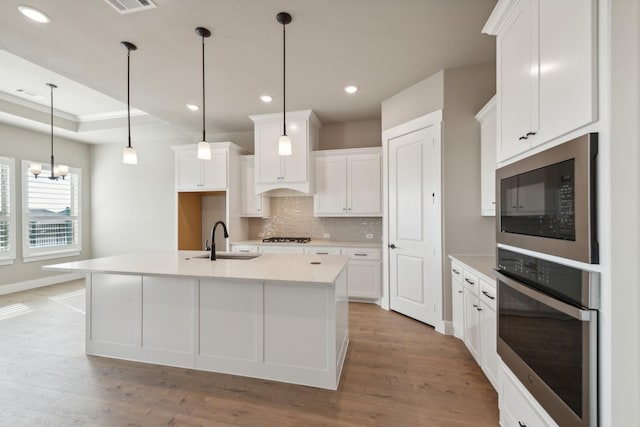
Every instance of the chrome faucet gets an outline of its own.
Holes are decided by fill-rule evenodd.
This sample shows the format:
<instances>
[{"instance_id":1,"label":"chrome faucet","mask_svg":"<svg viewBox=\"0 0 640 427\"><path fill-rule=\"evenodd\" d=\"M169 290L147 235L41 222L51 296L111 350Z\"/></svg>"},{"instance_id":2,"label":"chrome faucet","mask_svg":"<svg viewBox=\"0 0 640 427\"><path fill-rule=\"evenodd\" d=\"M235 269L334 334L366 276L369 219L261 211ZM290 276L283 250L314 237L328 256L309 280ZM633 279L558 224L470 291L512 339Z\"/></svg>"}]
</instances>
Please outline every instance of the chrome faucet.
<instances>
[{"instance_id":1,"label":"chrome faucet","mask_svg":"<svg viewBox=\"0 0 640 427\"><path fill-rule=\"evenodd\" d=\"M215 233L216 229L219 224L222 225L224 234L224 238L228 238L229 236L226 225L223 221L217 221L212 228L211 237L211 245L210 260L215 262L216 258L215 237Z\"/></svg>"}]
</instances>

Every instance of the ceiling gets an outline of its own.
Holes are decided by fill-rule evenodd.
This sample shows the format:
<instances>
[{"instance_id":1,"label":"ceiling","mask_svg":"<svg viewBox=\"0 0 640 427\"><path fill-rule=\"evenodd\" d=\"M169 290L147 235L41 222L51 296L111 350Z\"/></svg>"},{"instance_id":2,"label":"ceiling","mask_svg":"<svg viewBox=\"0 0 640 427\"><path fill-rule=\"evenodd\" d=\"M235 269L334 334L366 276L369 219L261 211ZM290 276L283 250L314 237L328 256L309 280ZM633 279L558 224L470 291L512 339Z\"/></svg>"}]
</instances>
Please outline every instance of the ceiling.
<instances>
[{"instance_id":1,"label":"ceiling","mask_svg":"<svg viewBox=\"0 0 640 427\"><path fill-rule=\"evenodd\" d=\"M495 39L480 32L497 1L488 0L152 0L157 7L122 15L105 0L3 0L0 4L0 121L46 132L49 124L49 81L60 86L55 91L56 126L65 136L91 143L120 142L126 131L126 50L119 43L126 39L139 47L131 53L131 88L132 126L136 127L135 137L149 138L186 136L197 140L202 128L202 111L192 112L185 105L202 103L201 38L193 31L198 25L208 28L213 35L205 40L206 70L206 126L208 135L252 130L250 115L282 111L282 26L275 18L279 11L288 11L294 19L286 28L287 58L287 111L313 109L323 124L380 119L380 102L440 70L495 60ZM47 25L28 20L17 11L18 4L27 4L43 11L52 19ZM360 87L357 93L349 96L342 89L350 83ZM268 105L258 99L261 94L270 94L274 100ZM140 0L119 0L132 5Z\"/></svg>"}]
</instances>

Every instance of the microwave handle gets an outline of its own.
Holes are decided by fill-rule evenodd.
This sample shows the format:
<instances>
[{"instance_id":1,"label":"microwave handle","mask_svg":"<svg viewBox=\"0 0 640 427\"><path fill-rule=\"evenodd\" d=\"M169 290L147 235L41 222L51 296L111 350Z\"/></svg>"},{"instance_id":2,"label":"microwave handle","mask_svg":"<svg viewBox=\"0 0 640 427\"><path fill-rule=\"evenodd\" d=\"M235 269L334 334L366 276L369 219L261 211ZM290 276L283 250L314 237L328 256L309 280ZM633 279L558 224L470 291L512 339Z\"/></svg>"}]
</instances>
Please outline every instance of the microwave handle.
<instances>
[{"instance_id":1,"label":"microwave handle","mask_svg":"<svg viewBox=\"0 0 640 427\"><path fill-rule=\"evenodd\" d=\"M549 306L575 319L587 322L593 320L594 313L590 310L584 310L565 303L556 299L531 288L498 272L496 273L498 281L539 302Z\"/></svg>"}]
</instances>

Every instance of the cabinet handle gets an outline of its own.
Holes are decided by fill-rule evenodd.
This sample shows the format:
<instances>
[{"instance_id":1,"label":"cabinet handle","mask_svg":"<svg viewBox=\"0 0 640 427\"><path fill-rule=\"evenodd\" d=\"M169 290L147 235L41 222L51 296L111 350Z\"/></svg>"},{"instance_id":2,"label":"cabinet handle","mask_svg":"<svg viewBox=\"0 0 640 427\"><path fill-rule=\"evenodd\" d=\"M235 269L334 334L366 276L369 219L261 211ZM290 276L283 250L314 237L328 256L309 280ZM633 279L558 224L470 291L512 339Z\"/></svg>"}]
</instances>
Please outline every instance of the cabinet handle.
<instances>
[{"instance_id":1,"label":"cabinet handle","mask_svg":"<svg viewBox=\"0 0 640 427\"><path fill-rule=\"evenodd\" d=\"M482 308L478 307L476 307L477 311L482 311Z\"/></svg>"},{"instance_id":2,"label":"cabinet handle","mask_svg":"<svg viewBox=\"0 0 640 427\"><path fill-rule=\"evenodd\" d=\"M531 131L526 134L527 137L530 136L536 135L536 132Z\"/></svg>"},{"instance_id":3,"label":"cabinet handle","mask_svg":"<svg viewBox=\"0 0 640 427\"><path fill-rule=\"evenodd\" d=\"M526 424L523 423L519 421L518 422L519 427L527 427Z\"/></svg>"},{"instance_id":4,"label":"cabinet handle","mask_svg":"<svg viewBox=\"0 0 640 427\"><path fill-rule=\"evenodd\" d=\"M483 290L482 293L488 298L492 300L496 299L495 298L495 296L491 296L487 291Z\"/></svg>"},{"instance_id":5,"label":"cabinet handle","mask_svg":"<svg viewBox=\"0 0 640 427\"><path fill-rule=\"evenodd\" d=\"M342 208L343 211L346 211L346 208Z\"/></svg>"},{"instance_id":6,"label":"cabinet handle","mask_svg":"<svg viewBox=\"0 0 640 427\"><path fill-rule=\"evenodd\" d=\"M316 254L323 255L328 255L328 252L316 252Z\"/></svg>"},{"instance_id":7,"label":"cabinet handle","mask_svg":"<svg viewBox=\"0 0 640 427\"><path fill-rule=\"evenodd\" d=\"M519 140L525 140L529 137L525 136L521 136L520 138L519 136Z\"/></svg>"},{"instance_id":8,"label":"cabinet handle","mask_svg":"<svg viewBox=\"0 0 640 427\"><path fill-rule=\"evenodd\" d=\"M473 307L477 309L478 307L478 305L477 304L473 304Z\"/></svg>"},{"instance_id":9,"label":"cabinet handle","mask_svg":"<svg viewBox=\"0 0 640 427\"><path fill-rule=\"evenodd\" d=\"M355 256L365 256L366 258L367 254L359 253L358 253L354 253Z\"/></svg>"},{"instance_id":10,"label":"cabinet handle","mask_svg":"<svg viewBox=\"0 0 640 427\"><path fill-rule=\"evenodd\" d=\"M452 269L453 273L455 273L457 275L461 274L460 273L460 271L455 269L456 268Z\"/></svg>"},{"instance_id":11,"label":"cabinet handle","mask_svg":"<svg viewBox=\"0 0 640 427\"><path fill-rule=\"evenodd\" d=\"M351 208L346 209L349 210L349 211L353 209Z\"/></svg>"},{"instance_id":12,"label":"cabinet handle","mask_svg":"<svg viewBox=\"0 0 640 427\"><path fill-rule=\"evenodd\" d=\"M247 253L251 251L247 250L240 250L237 252L243 252Z\"/></svg>"},{"instance_id":13,"label":"cabinet handle","mask_svg":"<svg viewBox=\"0 0 640 427\"><path fill-rule=\"evenodd\" d=\"M463 293L463 291L461 290L456 291L459 293Z\"/></svg>"},{"instance_id":14,"label":"cabinet handle","mask_svg":"<svg viewBox=\"0 0 640 427\"><path fill-rule=\"evenodd\" d=\"M495 201L490 203L493 205L497 204L496 203Z\"/></svg>"},{"instance_id":15,"label":"cabinet handle","mask_svg":"<svg viewBox=\"0 0 640 427\"><path fill-rule=\"evenodd\" d=\"M470 284L472 285L476 285L474 284L476 283L471 280L467 278L465 278L465 281Z\"/></svg>"}]
</instances>

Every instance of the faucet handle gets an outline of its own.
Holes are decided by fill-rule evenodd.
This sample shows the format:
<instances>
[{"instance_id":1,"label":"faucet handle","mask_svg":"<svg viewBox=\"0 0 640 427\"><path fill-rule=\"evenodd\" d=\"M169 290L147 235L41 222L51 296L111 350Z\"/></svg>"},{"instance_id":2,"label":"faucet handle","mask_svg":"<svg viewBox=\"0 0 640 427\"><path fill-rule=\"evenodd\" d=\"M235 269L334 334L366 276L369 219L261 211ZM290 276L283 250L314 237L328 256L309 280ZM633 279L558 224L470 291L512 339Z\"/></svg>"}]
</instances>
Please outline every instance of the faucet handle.
<instances>
[{"instance_id":1,"label":"faucet handle","mask_svg":"<svg viewBox=\"0 0 640 427\"><path fill-rule=\"evenodd\" d=\"M208 243L208 240L206 240L204 246L204 250L206 251L210 251L211 249L211 248Z\"/></svg>"}]
</instances>

